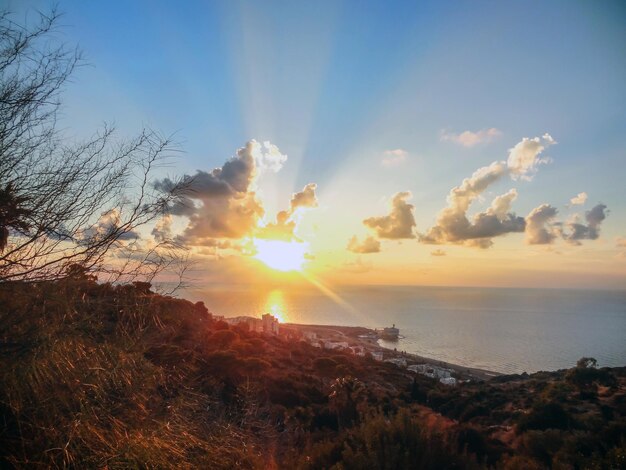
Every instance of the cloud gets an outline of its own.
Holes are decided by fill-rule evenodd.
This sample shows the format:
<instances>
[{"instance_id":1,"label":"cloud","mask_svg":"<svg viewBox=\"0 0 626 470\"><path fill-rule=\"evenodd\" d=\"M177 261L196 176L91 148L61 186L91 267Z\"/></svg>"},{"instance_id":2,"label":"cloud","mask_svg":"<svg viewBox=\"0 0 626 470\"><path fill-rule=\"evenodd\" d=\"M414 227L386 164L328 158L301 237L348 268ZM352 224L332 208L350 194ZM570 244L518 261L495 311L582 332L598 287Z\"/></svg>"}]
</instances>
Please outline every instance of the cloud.
<instances>
[{"instance_id":1,"label":"cloud","mask_svg":"<svg viewBox=\"0 0 626 470\"><path fill-rule=\"evenodd\" d=\"M358 239L355 234L349 241L347 247L348 250L355 253L359 253L363 254L380 252L380 241L371 236L366 237L361 243Z\"/></svg>"},{"instance_id":2,"label":"cloud","mask_svg":"<svg viewBox=\"0 0 626 470\"><path fill-rule=\"evenodd\" d=\"M293 213L296 209L300 207L307 208L313 208L318 206L318 201L315 193L317 186L315 183L309 183L304 187L302 191L293 194L290 203L291 213Z\"/></svg>"},{"instance_id":3,"label":"cloud","mask_svg":"<svg viewBox=\"0 0 626 470\"><path fill-rule=\"evenodd\" d=\"M490 142L502 134L497 128L487 128L489 129L484 129L474 132L467 130L459 134L451 133L442 129L440 136L440 141L450 141L468 148L482 143L486 143Z\"/></svg>"},{"instance_id":4,"label":"cloud","mask_svg":"<svg viewBox=\"0 0 626 470\"><path fill-rule=\"evenodd\" d=\"M179 203L169 208L169 214L189 216L189 224L178 238L180 242L196 246L213 246L212 238L229 238L236 239L248 235L257 227L259 219L264 215L264 209L254 190L259 173L270 171L278 171L287 159L286 155L281 154L278 148L269 142L260 143L252 139L221 167L208 171L198 170L193 176L185 175L182 179L188 184L189 190ZM167 178L154 183L156 190L168 190L174 183Z\"/></svg>"},{"instance_id":5,"label":"cloud","mask_svg":"<svg viewBox=\"0 0 626 470\"><path fill-rule=\"evenodd\" d=\"M131 229L124 229L120 210L117 208L113 209L101 214L99 218L96 222L86 229L81 231L78 235L78 242L86 244L95 242L111 236L119 241L133 241L141 238L139 233Z\"/></svg>"},{"instance_id":6,"label":"cloud","mask_svg":"<svg viewBox=\"0 0 626 470\"><path fill-rule=\"evenodd\" d=\"M621 248L626 248L626 237L616 238L616 247Z\"/></svg>"},{"instance_id":7,"label":"cloud","mask_svg":"<svg viewBox=\"0 0 626 470\"><path fill-rule=\"evenodd\" d=\"M262 172L265 171L278 172L287 160L289 156L282 154L277 146L268 141L265 141L261 144L252 139L245 148L250 147L249 151L254 159L257 169Z\"/></svg>"},{"instance_id":8,"label":"cloud","mask_svg":"<svg viewBox=\"0 0 626 470\"><path fill-rule=\"evenodd\" d=\"M516 179L520 178L528 180L532 178L532 175L536 170L539 165L549 162L549 159L540 156L545 149L549 146L556 144L556 141L547 133L541 137L529 138L524 137L519 143L509 150L509 155L507 160L507 164L512 178Z\"/></svg>"},{"instance_id":9,"label":"cloud","mask_svg":"<svg viewBox=\"0 0 626 470\"><path fill-rule=\"evenodd\" d=\"M509 150L508 160L504 161L496 161L475 171L471 177L464 179L462 183L450 191L447 200L448 204L437 216L436 224L425 233L420 235L420 242L434 244L452 243L488 249L493 243L492 238L510 233L524 232L527 221L510 210L512 203L517 197L517 191L512 189L506 193L496 197L486 211L478 213L470 220L467 215L469 207L492 185L508 176L514 179L520 178L529 180L540 164L548 161L540 156L545 148L556 143L547 132L543 137L524 138Z\"/></svg>"},{"instance_id":10,"label":"cloud","mask_svg":"<svg viewBox=\"0 0 626 470\"><path fill-rule=\"evenodd\" d=\"M406 160L408 156L408 152L403 149L397 149L393 150L386 150L383 155L383 160L382 158L381 164L386 167L390 167L397 166L401 164Z\"/></svg>"},{"instance_id":11,"label":"cloud","mask_svg":"<svg viewBox=\"0 0 626 470\"><path fill-rule=\"evenodd\" d=\"M299 240L294 234L297 224L293 218L296 212L303 209L314 208L318 206L318 201L316 195L317 184L313 183L308 183L303 190L293 194L290 201L290 206L288 210L279 211L276 216L276 223L271 222L262 227L256 232L255 237L260 238L289 241L294 240Z\"/></svg>"},{"instance_id":12,"label":"cloud","mask_svg":"<svg viewBox=\"0 0 626 470\"><path fill-rule=\"evenodd\" d=\"M269 223L258 230L255 236L258 238L287 241L291 241L295 239L294 231L296 227L296 222L290 219L291 213L287 211L279 211L277 214L275 223Z\"/></svg>"},{"instance_id":13,"label":"cloud","mask_svg":"<svg viewBox=\"0 0 626 470\"><path fill-rule=\"evenodd\" d=\"M588 211L585 214L586 225L578 222L571 222L566 225L569 230L569 233L563 233L563 238L568 242L576 245L580 245L580 240L596 240L599 236L600 230L600 226L607 216L607 206L603 204L598 204Z\"/></svg>"},{"instance_id":14,"label":"cloud","mask_svg":"<svg viewBox=\"0 0 626 470\"><path fill-rule=\"evenodd\" d=\"M570 199L570 204L573 205L584 205L588 198L588 196L586 192L581 192L576 196Z\"/></svg>"},{"instance_id":15,"label":"cloud","mask_svg":"<svg viewBox=\"0 0 626 470\"><path fill-rule=\"evenodd\" d=\"M430 253L431 255L432 256L439 257L448 255L446 253L446 252L440 249L436 249L438 250L435 250Z\"/></svg>"},{"instance_id":16,"label":"cloud","mask_svg":"<svg viewBox=\"0 0 626 470\"><path fill-rule=\"evenodd\" d=\"M513 189L506 193L495 198L490 207L486 211L476 214L470 222L467 216L467 212L470 206L490 185L504 177L507 173L507 166L502 162L494 162L490 165L479 169L469 178L464 179L460 185L452 189L448 196L448 206L439 213L436 224L420 237L421 242L431 244L451 243L486 248L492 245L491 238L511 232L520 232L524 230L524 219L510 212L510 206L517 196L517 191Z\"/></svg>"},{"instance_id":17,"label":"cloud","mask_svg":"<svg viewBox=\"0 0 626 470\"><path fill-rule=\"evenodd\" d=\"M557 231L551 224L557 214L557 209L549 204L542 204L532 210L526 218L526 224L525 235L526 243L533 245L551 244L557 236Z\"/></svg>"},{"instance_id":18,"label":"cloud","mask_svg":"<svg viewBox=\"0 0 626 470\"><path fill-rule=\"evenodd\" d=\"M154 238L155 242L162 242L168 240L172 238L172 232L171 228L172 224L172 214L165 214L155 225L151 233Z\"/></svg>"},{"instance_id":19,"label":"cloud","mask_svg":"<svg viewBox=\"0 0 626 470\"><path fill-rule=\"evenodd\" d=\"M405 201L413 196L409 191L395 193L391 203L391 210L388 216L372 217L363 220L363 224L369 228L375 231L378 238L389 239L401 239L416 238L413 230L416 225L414 217L414 206Z\"/></svg>"}]
</instances>

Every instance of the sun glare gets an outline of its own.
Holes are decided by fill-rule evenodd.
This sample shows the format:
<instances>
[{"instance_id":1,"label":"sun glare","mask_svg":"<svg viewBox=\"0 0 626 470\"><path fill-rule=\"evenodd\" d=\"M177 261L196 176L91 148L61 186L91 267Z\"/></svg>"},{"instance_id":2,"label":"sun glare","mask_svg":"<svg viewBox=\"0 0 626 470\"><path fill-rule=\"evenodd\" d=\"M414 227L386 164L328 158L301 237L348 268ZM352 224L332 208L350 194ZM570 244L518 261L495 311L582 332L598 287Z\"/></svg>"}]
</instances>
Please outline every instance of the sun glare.
<instances>
[{"instance_id":1,"label":"sun glare","mask_svg":"<svg viewBox=\"0 0 626 470\"><path fill-rule=\"evenodd\" d=\"M279 320L280 323L285 323L287 318L286 313L286 306L284 298L282 291L278 289L273 289L269 294L267 298L265 303L264 310L268 313L270 313Z\"/></svg>"},{"instance_id":2,"label":"sun glare","mask_svg":"<svg viewBox=\"0 0 626 470\"><path fill-rule=\"evenodd\" d=\"M254 257L261 261L269 267L276 270L283 271L301 271L305 261L305 254L308 248L307 243L290 242L275 240L255 240L257 253Z\"/></svg>"}]
</instances>

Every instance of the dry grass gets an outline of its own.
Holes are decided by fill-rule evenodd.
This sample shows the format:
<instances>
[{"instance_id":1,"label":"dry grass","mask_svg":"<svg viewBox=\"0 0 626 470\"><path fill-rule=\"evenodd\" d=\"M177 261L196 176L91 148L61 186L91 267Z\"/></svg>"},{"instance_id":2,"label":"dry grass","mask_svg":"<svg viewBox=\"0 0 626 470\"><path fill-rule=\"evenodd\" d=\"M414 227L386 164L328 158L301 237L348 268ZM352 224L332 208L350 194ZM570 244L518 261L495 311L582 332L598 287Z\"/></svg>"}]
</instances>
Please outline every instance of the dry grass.
<instances>
[{"instance_id":1,"label":"dry grass","mask_svg":"<svg viewBox=\"0 0 626 470\"><path fill-rule=\"evenodd\" d=\"M200 393L193 382L198 376L197 364L189 350L164 341L188 327L198 328L187 311L194 307L188 302L171 300L177 307L176 315L162 315L165 306L155 304L149 296L142 297L130 288L92 287L90 293L66 283L34 285L14 284L0 288L0 321L3 325L0 361L0 406L3 412L1 457L8 466L19 468L48 467L59 468L264 468L264 458L254 445L259 440L233 425L210 392ZM147 352L159 349L162 355L157 361L147 359Z\"/></svg>"}]
</instances>

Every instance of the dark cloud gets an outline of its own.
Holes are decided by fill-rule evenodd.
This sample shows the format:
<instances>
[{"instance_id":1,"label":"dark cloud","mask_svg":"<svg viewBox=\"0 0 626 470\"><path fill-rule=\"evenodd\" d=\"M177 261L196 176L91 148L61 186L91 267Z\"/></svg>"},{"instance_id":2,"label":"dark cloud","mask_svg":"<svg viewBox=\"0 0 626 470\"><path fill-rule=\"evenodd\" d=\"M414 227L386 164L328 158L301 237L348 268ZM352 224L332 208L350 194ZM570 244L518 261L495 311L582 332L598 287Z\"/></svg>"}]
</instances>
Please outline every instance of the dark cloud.
<instances>
[{"instance_id":1,"label":"dark cloud","mask_svg":"<svg viewBox=\"0 0 626 470\"><path fill-rule=\"evenodd\" d=\"M264 209L254 190L256 179L261 171L278 171L287 158L277 147L268 142L260 143L252 139L243 147L238 150L236 155L224 163L222 167L207 171L198 170L194 175L184 175L183 180L188 185L188 191L177 204L169 208L169 214L189 217L188 225L178 239L187 244L197 246L211 246L211 240L217 238L237 239L251 234L258 224L259 219L264 215ZM165 191L171 189L175 183L166 177L154 184L155 189Z\"/></svg>"},{"instance_id":2,"label":"dark cloud","mask_svg":"<svg viewBox=\"0 0 626 470\"><path fill-rule=\"evenodd\" d=\"M600 232L600 226L607 216L607 206L603 204L598 204L584 214L587 224L583 224L578 222L573 222L566 224L567 228L569 229L569 233L563 233L563 238L570 243L579 245L581 240L594 240L598 239Z\"/></svg>"}]
</instances>

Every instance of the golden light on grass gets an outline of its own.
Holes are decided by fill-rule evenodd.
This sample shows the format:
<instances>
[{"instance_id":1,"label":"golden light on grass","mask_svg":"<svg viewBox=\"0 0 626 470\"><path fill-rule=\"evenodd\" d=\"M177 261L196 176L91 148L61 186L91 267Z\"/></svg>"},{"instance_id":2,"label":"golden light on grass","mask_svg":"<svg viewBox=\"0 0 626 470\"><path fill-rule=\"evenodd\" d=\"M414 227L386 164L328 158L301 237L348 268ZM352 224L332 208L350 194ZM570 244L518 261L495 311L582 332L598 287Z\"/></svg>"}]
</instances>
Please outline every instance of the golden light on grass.
<instances>
[{"instance_id":1,"label":"golden light on grass","mask_svg":"<svg viewBox=\"0 0 626 470\"><path fill-rule=\"evenodd\" d=\"M305 254L309 246L305 243L291 242L276 240L255 240L257 252L255 258L263 262L264 264L273 269L286 272L291 271L301 271L305 262Z\"/></svg>"}]
</instances>

